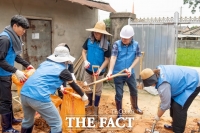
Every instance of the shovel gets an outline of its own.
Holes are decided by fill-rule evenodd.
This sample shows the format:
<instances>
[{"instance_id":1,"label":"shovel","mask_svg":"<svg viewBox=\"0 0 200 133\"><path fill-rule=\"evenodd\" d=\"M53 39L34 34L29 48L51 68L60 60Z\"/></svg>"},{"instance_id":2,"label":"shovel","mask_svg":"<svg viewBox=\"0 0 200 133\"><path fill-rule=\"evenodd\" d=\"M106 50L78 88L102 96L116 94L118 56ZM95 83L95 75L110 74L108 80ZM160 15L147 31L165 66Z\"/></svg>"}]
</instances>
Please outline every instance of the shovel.
<instances>
[{"instance_id":1,"label":"shovel","mask_svg":"<svg viewBox=\"0 0 200 133\"><path fill-rule=\"evenodd\" d=\"M118 73L111 76L110 77L111 79L119 76L128 76L128 74L123 72L125 72L125 69L123 70ZM85 82L85 86L90 86L104 81L108 80L107 76L106 78L101 79L88 84L86 83Z\"/></svg>"},{"instance_id":2,"label":"shovel","mask_svg":"<svg viewBox=\"0 0 200 133\"><path fill-rule=\"evenodd\" d=\"M152 126L151 130L149 129L145 129L145 132L143 133L159 133L159 131L157 131L156 132L155 127L157 123L157 121L155 121Z\"/></svg>"},{"instance_id":3,"label":"shovel","mask_svg":"<svg viewBox=\"0 0 200 133\"><path fill-rule=\"evenodd\" d=\"M96 122L97 120L98 122L98 107L95 106L95 97L96 83L93 84L93 89L92 102L92 106L87 106L86 109L86 115L87 117L94 116ZM95 74L94 70L96 67L98 71L99 67L100 66L93 65L92 68L94 79L94 82L96 82L96 76L94 74Z\"/></svg>"},{"instance_id":4,"label":"shovel","mask_svg":"<svg viewBox=\"0 0 200 133\"><path fill-rule=\"evenodd\" d=\"M140 58L140 70L139 70L141 74L143 61L144 56L144 52L141 52L142 56ZM139 83L138 88L141 89L143 89L142 78L141 80L141 75L139 73L139 81L138 79Z\"/></svg>"}]
</instances>

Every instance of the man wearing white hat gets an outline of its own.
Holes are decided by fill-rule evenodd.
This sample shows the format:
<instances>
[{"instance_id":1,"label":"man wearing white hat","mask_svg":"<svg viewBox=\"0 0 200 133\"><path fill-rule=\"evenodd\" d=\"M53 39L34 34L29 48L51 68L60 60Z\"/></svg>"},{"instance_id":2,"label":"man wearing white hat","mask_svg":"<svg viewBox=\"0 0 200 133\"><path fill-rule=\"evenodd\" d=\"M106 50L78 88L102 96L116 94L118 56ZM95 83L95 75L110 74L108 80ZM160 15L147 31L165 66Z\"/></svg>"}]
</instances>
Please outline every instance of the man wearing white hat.
<instances>
[{"instance_id":1,"label":"man wearing white hat","mask_svg":"<svg viewBox=\"0 0 200 133\"><path fill-rule=\"evenodd\" d=\"M85 101L88 99L87 97L73 80L71 74L66 67L68 62L73 62L75 58L70 55L69 51L66 47L62 46L57 46L59 47L56 47L53 54L46 58L48 59L41 64L31 77L27 80L22 88L21 93L21 98L22 106L24 113L24 118L22 122L22 126L21 131L23 133L31 133L33 128L34 120L34 116L36 111L45 119L48 124L51 128L51 133L61 133L62 131L62 121L58 111L50 99L50 95L55 93L55 92L63 83L67 81L70 86L81 96L83 101Z\"/></svg>"},{"instance_id":2,"label":"man wearing white hat","mask_svg":"<svg viewBox=\"0 0 200 133\"><path fill-rule=\"evenodd\" d=\"M109 70L107 76L109 79L112 74L115 74L119 72L124 69L126 69L126 72L130 75L127 77L128 76L119 77L115 77L114 80L115 87L116 93L115 98L116 106L118 113L117 119L118 117L119 119L122 115L122 105L123 91L123 87L125 83L126 82L129 88L130 94L130 100L132 105L132 109L135 113L139 114L143 114L143 113L138 107L137 102L138 98L137 93L136 81L135 77L134 70L135 65L139 62L139 59L141 55L141 52L137 41L133 40L134 32L133 28L129 25L125 25L121 30L120 35L121 39L117 41L113 44Z\"/></svg>"},{"instance_id":3,"label":"man wearing white hat","mask_svg":"<svg viewBox=\"0 0 200 133\"><path fill-rule=\"evenodd\" d=\"M99 66L99 70L95 69L95 76L97 76L97 80L99 80L103 78L103 74L105 73L105 69L109 62L109 61L111 54L109 42L107 40L107 36L105 35L112 35L106 31L106 26L104 22L102 21L100 21L96 23L94 28L88 29L85 30L90 31L91 31L91 35L90 36L85 42L83 46L82 55L84 60L85 70L86 70L85 75L85 80L88 84L89 83L93 82L93 75L92 66L95 65ZM99 106L100 97L102 92L103 84L102 82L96 85L95 98L95 104L94 104L96 107ZM92 91L88 91L87 94L89 100L89 104L87 105L91 106L92 104L92 95L93 95Z\"/></svg>"}]
</instances>

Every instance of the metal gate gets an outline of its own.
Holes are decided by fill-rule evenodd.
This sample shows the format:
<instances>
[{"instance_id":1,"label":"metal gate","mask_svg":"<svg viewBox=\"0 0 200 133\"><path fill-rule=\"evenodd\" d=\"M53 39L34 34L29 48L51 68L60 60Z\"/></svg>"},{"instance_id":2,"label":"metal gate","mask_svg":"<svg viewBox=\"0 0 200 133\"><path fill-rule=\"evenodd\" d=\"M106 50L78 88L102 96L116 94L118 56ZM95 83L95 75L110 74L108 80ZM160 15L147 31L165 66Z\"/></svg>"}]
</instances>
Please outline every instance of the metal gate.
<instances>
[{"instance_id":1,"label":"metal gate","mask_svg":"<svg viewBox=\"0 0 200 133\"><path fill-rule=\"evenodd\" d=\"M23 55L24 59L28 61L36 68L40 65L39 64L46 60L46 57L52 54L52 42L51 25L51 21L47 20L43 20L29 19L30 27L23 36L23 41L24 39L25 44L23 47Z\"/></svg>"},{"instance_id":2,"label":"metal gate","mask_svg":"<svg viewBox=\"0 0 200 133\"><path fill-rule=\"evenodd\" d=\"M135 34L134 36L134 40L138 41L139 45L140 45L141 51L145 51L145 56L143 60L143 65L142 69L146 68L150 68L154 69L157 66L161 64L164 65L169 65L176 64L176 51L177 47L178 27L177 29L178 24L177 13L175 13L174 18L152 19L135 19L133 22L130 18L128 24L132 26L134 29ZM136 75L136 77L139 77L139 65L137 65L135 69Z\"/></svg>"}]
</instances>

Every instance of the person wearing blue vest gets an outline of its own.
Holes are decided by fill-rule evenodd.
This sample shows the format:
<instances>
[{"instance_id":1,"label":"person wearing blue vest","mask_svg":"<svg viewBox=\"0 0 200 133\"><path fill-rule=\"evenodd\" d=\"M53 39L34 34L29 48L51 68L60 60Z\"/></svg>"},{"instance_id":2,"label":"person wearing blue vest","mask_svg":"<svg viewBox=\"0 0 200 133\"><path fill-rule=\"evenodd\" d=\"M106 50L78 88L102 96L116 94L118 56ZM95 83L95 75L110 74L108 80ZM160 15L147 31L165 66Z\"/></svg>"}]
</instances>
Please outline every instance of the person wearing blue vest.
<instances>
[{"instance_id":1,"label":"person wearing blue vest","mask_svg":"<svg viewBox=\"0 0 200 133\"><path fill-rule=\"evenodd\" d=\"M51 128L50 133L61 133L62 131L62 121L58 111L53 103L51 102L50 95L55 93L58 87L59 88L63 83L64 82L68 82L69 85L81 96L83 101L89 100L88 99L88 98L80 88L73 80L71 74L67 68L68 62L72 62L76 59L70 55L69 51L66 47L62 46L57 46L59 47L56 47L53 54L47 57L47 60L40 64L37 70L28 79L24 84L21 90L21 101L24 114L24 118L22 122L21 133L31 133L33 128L34 122L34 118L36 111L44 118L50 127Z\"/></svg>"},{"instance_id":2,"label":"person wearing blue vest","mask_svg":"<svg viewBox=\"0 0 200 133\"><path fill-rule=\"evenodd\" d=\"M169 130L173 130L174 133L182 133L184 132L187 118L187 113L188 109L192 102L198 94L200 91L200 78L199 80L200 74L194 69L193 69L181 66L171 65L160 65L155 69L153 70L149 68L142 70L140 74L143 81L144 86L146 87L151 86L155 86L155 87L158 91L161 101L161 103L158 109L157 114L155 118L156 121L159 121L160 118L164 113L167 109L170 109L170 115L172 118L172 125L164 125L164 128Z\"/></svg>"},{"instance_id":3,"label":"person wearing blue vest","mask_svg":"<svg viewBox=\"0 0 200 133\"><path fill-rule=\"evenodd\" d=\"M143 114L142 110L139 109L138 106L137 102L138 98L138 94L136 85L136 81L135 77L134 68L139 61L139 59L141 55L141 53L138 42L133 39L134 33L133 29L130 25L126 25L121 29L120 34L121 39L117 41L113 44L109 70L108 71L107 76L110 80L110 76L119 72L125 68L127 73L128 71L129 76L115 77L114 80L116 94L115 96L116 108L118 112L117 118L123 117L122 116L122 105L123 91L123 87L125 83L126 82L129 88L130 94L130 99L132 107L131 108L135 113L139 114Z\"/></svg>"},{"instance_id":4,"label":"person wearing blue vest","mask_svg":"<svg viewBox=\"0 0 200 133\"><path fill-rule=\"evenodd\" d=\"M15 125L21 123L22 119L15 119L12 107L12 96L11 89L12 81L11 77L13 73L14 73L21 82L23 82L27 79L23 72L19 70L14 66L14 62L16 61L17 63L22 64L25 68L30 69L34 68L33 67L30 63L24 60L20 55L22 52L22 45L23 43L20 37L22 36L29 27L29 25L28 20L24 17L20 15L16 15L11 18L11 20L10 25L5 27L4 31L0 34L0 108L1 120L2 132L5 133L9 132L10 133L19 133L19 131L12 128L12 125Z\"/></svg>"},{"instance_id":5,"label":"person wearing blue vest","mask_svg":"<svg viewBox=\"0 0 200 133\"><path fill-rule=\"evenodd\" d=\"M84 61L85 73L85 81L88 83L94 82L93 81L94 76L96 76L98 81L99 80L102 79L105 72L105 68L106 68L109 62L110 56L111 56L110 45L107 39L107 36L105 35L112 35L106 31L106 26L104 22L102 21L100 21L96 23L94 28L88 29L85 30L90 31L91 31L91 35L90 36L85 42L83 45L82 56ZM102 91L103 86L103 82L96 84L95 97L95 102L94 104L97 108L99 105L100 99ZM93 95L92 90L87 92L86 91L89 101L88 107L92 105L92 97ZM93 74L92 67L94 65L99 66L99 69L95 68Z\"/></svg>"}]
</instances>

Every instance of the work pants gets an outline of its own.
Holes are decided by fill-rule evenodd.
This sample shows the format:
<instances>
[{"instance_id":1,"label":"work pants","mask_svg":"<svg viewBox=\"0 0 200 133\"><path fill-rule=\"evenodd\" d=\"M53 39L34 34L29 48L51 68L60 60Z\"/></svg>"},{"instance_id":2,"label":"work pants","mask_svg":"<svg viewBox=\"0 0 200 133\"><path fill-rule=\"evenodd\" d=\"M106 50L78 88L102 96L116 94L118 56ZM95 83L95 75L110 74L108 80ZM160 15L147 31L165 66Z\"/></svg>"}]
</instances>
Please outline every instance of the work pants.
<instances>
[{"instance_id":1,"label":"work pants","mask_svg":"<svg viewBox=\"0 0 200 133\"><path fill-rule=\"evenodd\" d=\"M178 133L182 133L184 132L187 119L187 113L188 109L192 102L198 94L200 91L200 87L197 87L196 89L190 96L187 100L183 107L176 102L172 99L171 101L170 116L171 116L173 121L172 124L173 128L173 132Z\"/></svg>"}]
</instances>

